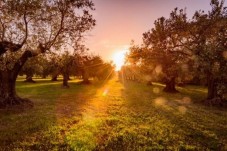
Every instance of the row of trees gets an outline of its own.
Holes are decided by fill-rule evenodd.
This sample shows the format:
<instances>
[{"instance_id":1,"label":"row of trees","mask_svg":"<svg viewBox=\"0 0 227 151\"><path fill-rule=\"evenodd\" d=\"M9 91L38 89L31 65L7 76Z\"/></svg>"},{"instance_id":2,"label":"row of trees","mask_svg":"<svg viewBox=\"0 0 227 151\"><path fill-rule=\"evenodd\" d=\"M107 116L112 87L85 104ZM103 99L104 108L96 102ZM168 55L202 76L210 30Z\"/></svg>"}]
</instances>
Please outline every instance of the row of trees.
<instances>
[{"instance_id":1,"label":"row of trees","mask_svg":"<svg viewBox=\"0 0 227 151\"><path fill-rule=\"evenodd\" d=\"M66 52L61 54L42 55L38 56L33 59L27 61L23 67L19 74L22 75L26 75L26 79L25 82L35 82L32 78L34 75L39 76L43 78L47 78L45 77L50 76L52 77L51 81L57 81L57 77L60 75L64 76L63 77L63 87L69 87L68 82L70 78L70 76L75 76L81 78L83 84L90 84L89 78L95 78L101 81L107 80L108 79L113 76L114 72L114 65L110 62L104 62L100 56L91 55L79 53L74 54L70 54L69 51L64 51Z\"/></svg>"},{"instance_id":2,"label":"row of trees","mask_svg":"<svg viewBox=\"0 0 227 151\"><path fill-rule=\"evenodd\" d=\"M140 45L136 45L132 43L129 53L127 57L128 67L133 71L136 66L138 72L159 76L166 85L163 91L170 92L177 92L175 87L176 79L180 77L186 77L187 74L196 79L200 74L207 78L208 92L207 99L209 103L218 102L222 102L224 99L224 93L226 93L227 79L227 24L227 8L223 6L225 1L211 0L211 10L207 13L201 10L195 12L192 19L188 19L187 16L186 11L182 9L174 9L170 14L169 18L161 17L154 22L154 27L143 35L143 43Z\"/></svg>"},{"instance_id":3,"label":"row of trees","mask_svg":"<svg viewBox=\"0 0 227 151\"><path fill-rule=\"evenodd\" d=\"M37 55L64 49L70 45L77 51L85 33L90 30L95 26L95 21L89 11L94 10L94 4L89 0L1 0L0 3L0 107L4 106L20 104L28 101L21 98L16 95L15 85L16 83L16 79L23 66L29 59L33 60Z\"/></svg>"}]
</instances>

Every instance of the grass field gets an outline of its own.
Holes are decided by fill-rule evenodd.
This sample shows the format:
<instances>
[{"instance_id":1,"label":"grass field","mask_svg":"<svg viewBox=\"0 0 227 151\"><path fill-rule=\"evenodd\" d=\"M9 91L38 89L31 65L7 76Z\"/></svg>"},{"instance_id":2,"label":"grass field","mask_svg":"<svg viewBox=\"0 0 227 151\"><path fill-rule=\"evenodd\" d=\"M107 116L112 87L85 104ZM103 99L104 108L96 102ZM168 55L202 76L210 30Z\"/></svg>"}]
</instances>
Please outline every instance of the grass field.
<instances>
[{"instance_id":1,"label":"grass field","mask_svg":"<svg viewBox=\"0 0 227 151\"><path fill-rule=\"evenodd\" d=\"M95 83L91 85L80 85L79 80L74 80L70 81L70 89L65 89L61 88L62 81L52 82L48 79L46 80L36 80L38 83L25 83L21 80L17 80L17 91L20 96L28 98L34 102L34 106L32 109L20 110L0 110L0 150L14 150L18 151L23 150L98 150L117 151L126 150L130 151L135 150L227 150L227 113L226 109L220 109L201 105L200 101L205 97L207 92L205 88L193 86L188 86L177 89L181 92L177 94L168 94L161 91L163 87L161 84L156 83L152 86L147 86L143 84L131 82L125 82L121 83L117 79L113 79L104 84L99 83Z\"/></svg>"}]
</instances>

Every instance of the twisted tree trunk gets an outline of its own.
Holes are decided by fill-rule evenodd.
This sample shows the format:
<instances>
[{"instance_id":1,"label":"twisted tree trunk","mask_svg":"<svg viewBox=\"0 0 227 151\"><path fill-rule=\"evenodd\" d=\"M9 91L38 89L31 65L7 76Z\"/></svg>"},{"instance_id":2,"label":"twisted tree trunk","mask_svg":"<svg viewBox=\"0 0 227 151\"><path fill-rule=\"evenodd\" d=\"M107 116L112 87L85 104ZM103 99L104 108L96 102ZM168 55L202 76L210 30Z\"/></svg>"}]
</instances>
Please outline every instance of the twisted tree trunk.
<instances>
[{"instance_id":1,"label":"twisted tree trunk","mask_svg":"<svg viewBox=\"0 0 227 151\"><path fill-rule=\"evenodd\" d=\"M17 96L15 87L16 81L16 80L18 73L22 66L22 64L19 66L15 65L15 68L14 66L13 70L0 71L0 108L5 108L5 107L17 105L26 103L32 106L33 105L29 100L25 99L23 99Z\"/></svg>"},{"instance_id":2,"label":"twisted tree trunk","mask_svg":"<svg viewBox=\"0 0 227 151\"><path fill-rule=\"evenodd\" d=\"M0 106L3 107L11 105L19 104L21 102L20 98L17 97L15 87L16 78L14 74L10 71L9 70L7 71L1 71L0 74Z\"/></svg>"},{"instance_id":3,"label":"twisted tree trunk","mask_svg":"<svg viewBox=\"0 0 227 151\"><path fill-rule=\"evenodd\" d=\"M23 99L17 96L15 87L16 81L16 79L20 71L24 64L28 59L28 58L33 57L39 54L44 52L44 49L40 44L35 54L32 50L26 50L22 55L16 62L14 65L13 69L0 70L0 108L5 108L5 107L17 105L22 104L28 104L32 106L33 106L33 103L27 99Z\"/></svg>"}]
</instances>

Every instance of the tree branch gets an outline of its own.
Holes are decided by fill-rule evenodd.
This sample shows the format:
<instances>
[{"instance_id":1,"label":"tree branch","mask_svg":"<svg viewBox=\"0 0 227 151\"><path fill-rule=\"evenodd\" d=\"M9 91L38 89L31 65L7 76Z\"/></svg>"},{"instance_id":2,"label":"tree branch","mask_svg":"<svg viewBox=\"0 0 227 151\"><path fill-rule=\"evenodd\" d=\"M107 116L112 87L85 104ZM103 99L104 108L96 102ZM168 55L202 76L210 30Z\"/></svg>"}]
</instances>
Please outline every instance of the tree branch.
<instances>
[{"instance_id":1,"label":"tree branch","mask_svg":"<svg viewBox=\"0 0 227 151\"><path fill-rule=\"evenodd\" d=\"M0 41L0 55L4 54L7 50L9 50L13 52L15 52L19 50L19 49L23 46L19 44L15 44L11 42L6 41L2 41L1 43Z\"/></svg>"},{"instance_id":2,"label":"tree branch","mask_svg":"<svg viewBox=\"0 0 227 151\"><path fill-rule=\"evenodd\" d=\"M28 23L26 17L27 13L26 12L26 5L25 7L25 11L23 17L23 18L25 25L25 36L21 44L23 46L25 43L27 39L28 35Z\"/></svg>"},{"instance_id":3,"label":"tree branch","mask_svg":"<svg viewBox=\"0 0 227 151\"><path fill-rule=\"evenodd\" d=\"M15 76L18 75L19 71L20 71L24 64L29 58L34 57L42 53L45 53L45 48L41 45L43 44L39 44L39 45L36 50L29 49L25 50L21 57L19 58L15 64L13 70L11 71L13 71Z\"/></svg>"},{"instance_id":4,"label":"tree branch","mask_svg":"<svg viewBox=\"0 0 227 151\"><path fill-rule=\"evenodd\" d=\"M4 41L5 33L5 26L0 17L0 21L2 28L2 32L1 41Z\"/></svg>"},{"instance_id":5,"label":"tree branch","mask_svg":"<svg viewBox=\"0 0 227 151\"><path fill-rule=\"evenodd\" d=\"M65 15L64 8L63 10L59 8L59 9L61 13L61 17L60 26L56 34L52 40L47 43L46 49L50 49L50 48L55 42L58 37L61 33L64 25L64 21Z\"/></svg>"}]
</instances>

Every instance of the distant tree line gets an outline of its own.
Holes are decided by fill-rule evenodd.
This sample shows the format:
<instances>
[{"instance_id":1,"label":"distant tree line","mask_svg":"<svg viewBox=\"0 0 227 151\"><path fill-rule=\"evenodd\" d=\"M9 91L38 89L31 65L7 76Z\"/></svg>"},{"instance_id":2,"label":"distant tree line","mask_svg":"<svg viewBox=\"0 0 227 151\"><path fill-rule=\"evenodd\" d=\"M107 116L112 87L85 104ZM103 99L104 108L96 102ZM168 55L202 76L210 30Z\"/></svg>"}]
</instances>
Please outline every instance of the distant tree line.
<instances>
[{"instance_id":1,"label":"distant tree line","mask_svg":"<svg viewBox=\"0 0 227 151\"><path fill-rule=\"evenodd\" d=\"M74 54L70 54L69 50L64 52L64 53L60 54L40 55L32 59L27 61L21 70L19 74L22 76L22 75L26 75L25 83L26 82L30 82L35 83L33 76L38 76L42 78L47 78L45 77L50 76L52 81L57 81L59 75L63 75L63 87L67 88L69 87L68 82L72 76L75 77L82 79L82 84L90 84L90 80L91 78L96 79L100 81L104 81L110 79L114 74L114 68L115 68L112 62L105 62L100 56L83 53L79 53L79 50L78 52Z\"/></svg>"}]
</instances>

